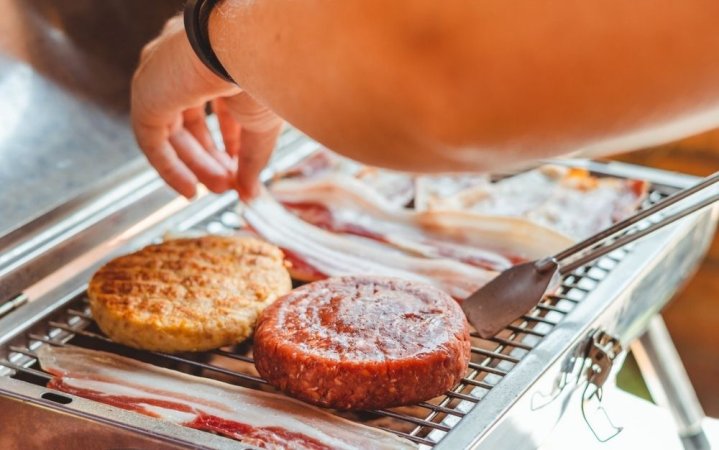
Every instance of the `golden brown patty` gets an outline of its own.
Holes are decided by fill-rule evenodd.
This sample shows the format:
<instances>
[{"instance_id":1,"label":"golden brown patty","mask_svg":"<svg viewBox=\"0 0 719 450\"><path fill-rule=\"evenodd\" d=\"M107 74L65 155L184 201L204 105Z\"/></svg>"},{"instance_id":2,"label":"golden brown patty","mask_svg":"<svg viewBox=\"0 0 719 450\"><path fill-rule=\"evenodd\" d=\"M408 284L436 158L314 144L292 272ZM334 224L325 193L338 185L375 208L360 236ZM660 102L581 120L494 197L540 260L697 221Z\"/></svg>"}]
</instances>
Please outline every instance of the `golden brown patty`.
<instances>
[{"instance_id":1,"label":"golden brown patty","mask_svg":"<svg viewBox=\"0 0 719 450\"><path fill-rule=\"evenodd\" d=\"M291 290L291 281L279 249L267 243L250 238L215 236L205 236L200 238L172 240L146 247L134 253L116 258L105 265L92 277L88 290L93 316L102 330L115 341L137 348L167 352L207 350L242 341L250 335L260 313L271 303Z\"/></svg>"}]
</instances>

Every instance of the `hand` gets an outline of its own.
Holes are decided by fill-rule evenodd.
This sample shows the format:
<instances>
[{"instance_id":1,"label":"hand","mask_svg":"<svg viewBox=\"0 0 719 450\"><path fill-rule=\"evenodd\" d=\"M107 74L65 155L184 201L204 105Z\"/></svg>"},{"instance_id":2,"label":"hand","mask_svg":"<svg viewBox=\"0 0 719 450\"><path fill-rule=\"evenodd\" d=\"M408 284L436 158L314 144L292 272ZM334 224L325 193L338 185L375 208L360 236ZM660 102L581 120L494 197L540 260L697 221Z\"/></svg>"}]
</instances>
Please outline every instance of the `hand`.
<instances>
[{"instance_id":1,"label":"hand","mask_svg":"<svg viewBox=\"0 0 719 450\"><path fill-rule=\"evenodd\" d=\"M150 162L169 185L179 193L189 198L195 195L197 182L203 183L212 192L220 193L235 188L245 201L257 193L258 176L270 157L283 122L280 118L234 84L226 82L214 74L197 58L188 41L181 17L176 17L168 21L159 37L146 45L141 54L139 65L133 77L131 92L131 122L138 144ZM211 136L206 123L205 108L209 101L216 114L224 143L225 151L218 149Z\"/></svg>"}]
</instances>

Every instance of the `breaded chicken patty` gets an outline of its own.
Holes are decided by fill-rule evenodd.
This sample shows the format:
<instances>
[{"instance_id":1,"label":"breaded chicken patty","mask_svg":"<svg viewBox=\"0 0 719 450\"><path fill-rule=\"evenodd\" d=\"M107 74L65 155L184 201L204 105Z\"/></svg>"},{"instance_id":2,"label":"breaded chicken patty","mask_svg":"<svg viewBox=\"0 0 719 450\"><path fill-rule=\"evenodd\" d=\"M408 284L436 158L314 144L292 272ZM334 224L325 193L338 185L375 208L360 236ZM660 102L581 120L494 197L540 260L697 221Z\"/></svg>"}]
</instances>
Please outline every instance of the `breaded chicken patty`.
<instances>
[{"instance_id":1,"label":"breaded chicken patty","mask_svg":"<svg viewBox=\"0 0 719 450\"><path fill-rule=\"evenodd\" d=\"M112 260L96 272L89 284L88 291L92 313L101 330L116 342L142 349L167 352L202 351L240 342L250 336L260 313L279 297L291 291L291 281L280 250L271 244L253 238L222 236L206 236L198 238L170 240Z\"/></svg>"}]
</instances>

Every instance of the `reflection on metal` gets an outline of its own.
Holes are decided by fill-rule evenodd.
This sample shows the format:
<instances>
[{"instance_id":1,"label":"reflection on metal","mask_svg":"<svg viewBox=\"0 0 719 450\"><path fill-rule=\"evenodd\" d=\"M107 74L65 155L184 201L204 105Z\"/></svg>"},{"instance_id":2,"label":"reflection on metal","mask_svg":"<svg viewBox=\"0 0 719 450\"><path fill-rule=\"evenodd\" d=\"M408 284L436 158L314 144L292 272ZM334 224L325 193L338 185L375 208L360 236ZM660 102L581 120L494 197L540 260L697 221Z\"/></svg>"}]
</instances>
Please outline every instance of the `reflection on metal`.
<instances>
[{"instance_id":1,"label":"reflection on metal","mask_svg":"<svg viewBox=\"0 0 719 450\"><path fill-rule=\"evenodd\" d=\"M109 237L102 231L103 223L109 221L117 225L124 222L128 226L140 217L146 215L148 211L138 210L138 205L153 210L162 206L175 197L154 172L139 164L127 167L90 189L83 195L59 207L10 234L0 238L0 248L4 249L0 255L0 298L10 295L45 277L60 265L87 250L88 246L96 245ZM128 213L127 208L131 205L136 212Z\"/></svg>"},{"instance_id":2,"label":"reflection on metal","mask_svg":"<svg viewBox=\"0 0 719 450\"><path fill-rule=\"evenodd\" d=\"M565 389L573 389L581 382L582 372L586 356L585 347L578 345L574 347L574 351L565 357L558 375L550 390L547 394L538 389L532 396L531 401L531 407L532 411L538 410L548 405L556 399L563 393Z\"/></svg>"},{"instance_id":3,"label":"reflection on metal","mask_svg":"<svg viewBox=\"0 0 719 450\"><path fill-rule=\"evenodd\" d=\"M14 138L17 131L21 125L23 117L27 117L30 112L31 95L30 90L34 73L28 66L21 65L17 65L6 71L0 71L0 97L5 104L0 110L0 143L8 141ZM13 162L8 151L3 151L3 147L0 145L0 166L9 167Z\"/></svg>"},{"instance_id":4,"label":"reflection on metal","mask_svg":"<svg viewBox=\"0 0 719 450\"><path fill-rule=\"evenodd\" d=\"M612 421L602 403L603 387L612 371L613 363L622 350L622 346L617 339L601 331L596 331L591 335L587 345L586 356L587 366L585 370L585 374L587 381L582 396L581 412L585 421L596 438L601 442L605 442L614 437L622 431L622 427L617 427Z\"/></svg>"},{"instance_id":5,"label":"reflection on metal","mask_svg":"<svg viewBox=\"0 0 719 450\"><path fill-rule=\"evenodd\" d=\"M668 409L674 418L681 438L687 449L706 449L710 448L708 441L702 428L704 413L663 320L660 316L656 316L650 323L645 333L639 340L632 344L631 348L654 402L658 405Z\"/></svg>"},{"instance_id":6,"label":"reflection on metal","mask_svg":"<svg viewBox=\"0 0 719 450\"><path fill-rule=\"evenodd\" d=\"M0 318L1 318L25 304L28 300L28 297L23 293L15 295L8 299L4 301L0 302Z\"/></svg>"},{"instance_id":7,"label":"reflection on metal","mask_svg":"<svg viewBox=\"0 0 719 450\"><path fill-rule=\"evenodd\" d=\"M83 193L87 188L134 160L143 161L128 124L129 90L131 75L143 44L159 31L165 20L180 10L182 0L81 0L63 1L41 0L0 0L0 118L0 237Z\"/></svg>"},{"instance_id":8,"label":"reflection on metal","mask_svg":"<svg viewBox=\"0 0 719 450\"><path fill-rule=\"evenodd\" d=\"M548 394L537 390L531 398L531 407L533 411L541 409L560 397L566 389L570 392L583 385L580 409L585 423L598 441L605 442L617 435L623 429L614 424L602 403L604 385L617 366L616 362L622 351L622 346L618 340L601 331L597 330L590 333L585 344L576 346L575 351L566 357L559 375Z\"/></svg>"},{"instance_id":9,"label":"reflection on metal","mask_svg":"<svg viewBox=\"0 0 719 450\"><path fill-rule=\"evenodd\" d=\"M14 425L4 426L0 438L0 449L39 449L70 450L94 448L113 449L151 449L155 450L210 449L245 450L245 446L239 446L235 441L133 413L80 398L71 398L71 403L65 404L53 401L44 395L48 389L0 376L0 423ZM113 419L97 419L112 412Z\"/></svg>"}]
</instances>

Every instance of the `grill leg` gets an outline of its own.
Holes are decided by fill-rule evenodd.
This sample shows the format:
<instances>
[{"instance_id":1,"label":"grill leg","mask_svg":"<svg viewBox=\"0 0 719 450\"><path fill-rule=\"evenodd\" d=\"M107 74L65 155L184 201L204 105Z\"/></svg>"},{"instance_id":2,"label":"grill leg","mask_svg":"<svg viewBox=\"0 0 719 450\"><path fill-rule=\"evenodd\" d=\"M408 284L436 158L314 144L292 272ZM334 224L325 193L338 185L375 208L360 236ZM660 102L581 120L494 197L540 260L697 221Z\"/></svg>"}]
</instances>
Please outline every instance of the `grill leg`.
<instances>
[{"instance_id":1,"label":"grill leg","mask_svg":"<svg viewBox=\"0 0 719 450\"><path fill-rule=\"evenodd\" d=\"M704 413L667 329L662 317L658 315L652 319L646 332L631 347L645 381L656 404L670 410L676 422L681 440L687 450L698 450L709 449L710 445L702 428Z\"/></svg>"}]
</instances>

